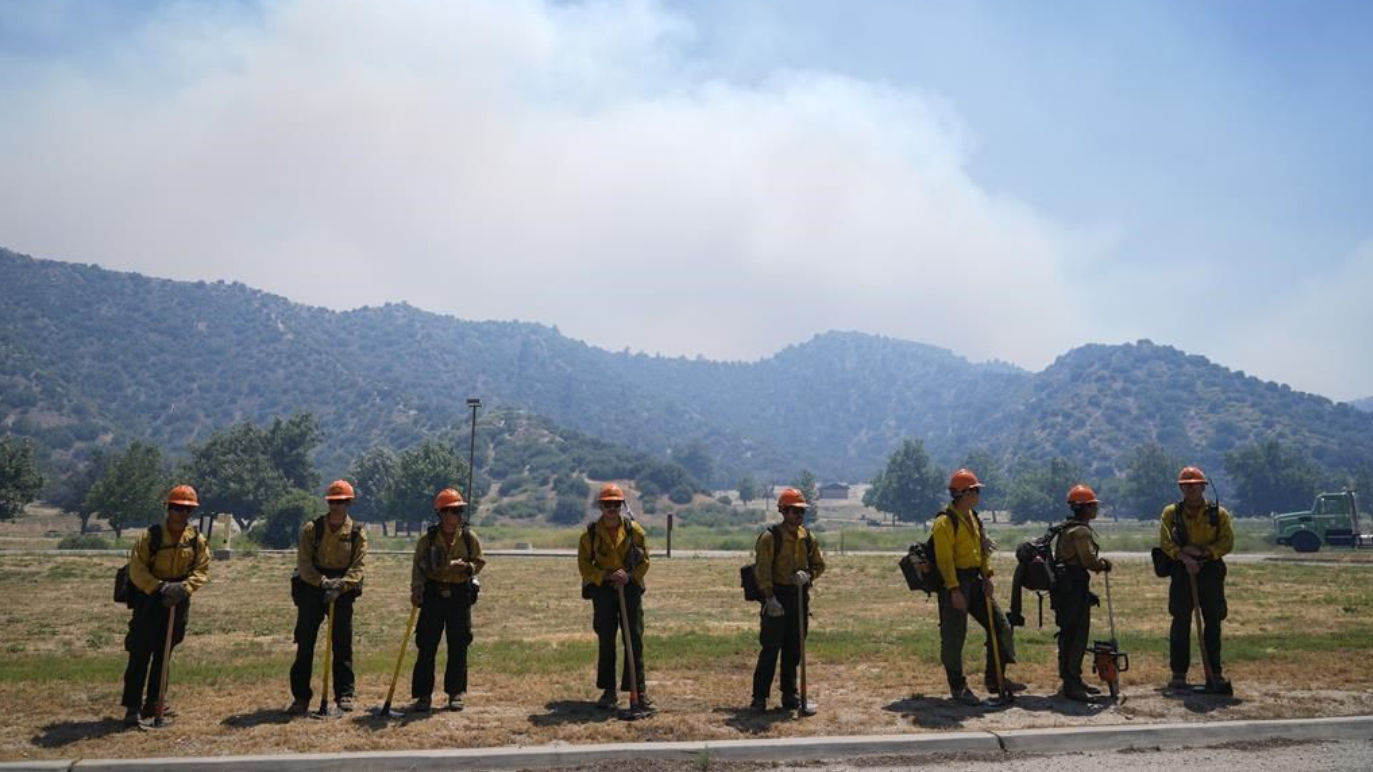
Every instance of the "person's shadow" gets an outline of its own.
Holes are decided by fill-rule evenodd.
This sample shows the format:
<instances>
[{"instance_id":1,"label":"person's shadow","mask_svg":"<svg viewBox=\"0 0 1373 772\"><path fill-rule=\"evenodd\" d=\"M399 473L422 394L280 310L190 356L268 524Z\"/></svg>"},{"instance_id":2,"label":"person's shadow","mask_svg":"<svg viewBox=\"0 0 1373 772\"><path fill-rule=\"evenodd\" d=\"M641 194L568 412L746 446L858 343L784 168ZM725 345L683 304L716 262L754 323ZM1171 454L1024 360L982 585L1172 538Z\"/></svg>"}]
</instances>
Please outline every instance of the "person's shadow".
<instances>
[{"instance_id":1,"label":"person's shadow","mask_svg":"<svg viewBox=\"0 0 1373 772\"><path fill-rule=\"evenodd\" d=\"M746 707L714 708L713 713L727 715L724 724L741 733L748 734L761 734L766 732L775 724L796 720L795 713L789 710L775 709L761 712Z\"/></svg>"},{"instance_id":2,"label":"person's shadow","mask_svg":"<svg viewBox=\"0 0 1373 772\"><path fill-rule=\"evenodd\" d=\"M977 706L965 706L946 697L931 697L918 692L905 699L895 701L884 706L884 710L896 713L922 727L932 729L952 729L961 728L967 719L974 718L1007 709L1016 703L1003 704L990 701L985 701Z\"/></svg>"},{"instance_id":3,"label":"person's shadow","mask_svg":"<svg viewBox=\"0 0 1373 772\"><path fill-rule=\"evenodd\" d=\"M281 708L265 708L253 712L231 715L221 720L221 725L232 728L250 728L263 725L282 725L290 723L298 718L306 718L302 716L294 716L287 713Z\"/></svg>"},{"instance_id":4,"label":"person's shadow","mask_svg":"<svg viewBox=\"0 0 1373 772\"><path fill-rule=\"evenodd\" d=\"M1165 698L1180 701L1185 709L1192 713L1207 714L1242 704L1243 700L1231 695L1210 694L1192 691L1190 687L1186 689L1173 689L1164 686L1157 691Z\"/></svg>"},{"instance_id":5,"label":"person's shadow","mask_svg":"<svg viewBox=\"0 0 1373 772\"><path fill-rule=\"evenodd\" d=\"M530 715L528 721L535 726L542 727L557 726L567 724L580 724L603 723L616 718L617 711L598 708L594 702L568 700L550 701L544 705L546 713Z\"/></svg>"},{"instance_id":6,"label":"person's shadow","mask_svg":"<svg viewBox=\"0 0 1373 772\"><path fill-rule=\"evenodd\" d=\"M1104 712L1118 703L1114 699L1100 695L1094 697L1088 702L1080 702L1057 695L1046 696L1038 695L1018 694L1013 701L1014 706L1027 711L1036 712L1052 712L1067 716L1088 717Z\"/></svg>"},{"instance_id":7,"label":"person's shadow","mask_svg":"<svg viewBox=\"0 0 1373 772\"><path fill-rule=\"evenodd\" d=\"M91 721L74 721L49 723L41 728L41 733L33 738L32 743L45 748L60 748L87 739L99 739L135 727L125 727L120 719L104 718Z\"/></svg>"}]
</instances>

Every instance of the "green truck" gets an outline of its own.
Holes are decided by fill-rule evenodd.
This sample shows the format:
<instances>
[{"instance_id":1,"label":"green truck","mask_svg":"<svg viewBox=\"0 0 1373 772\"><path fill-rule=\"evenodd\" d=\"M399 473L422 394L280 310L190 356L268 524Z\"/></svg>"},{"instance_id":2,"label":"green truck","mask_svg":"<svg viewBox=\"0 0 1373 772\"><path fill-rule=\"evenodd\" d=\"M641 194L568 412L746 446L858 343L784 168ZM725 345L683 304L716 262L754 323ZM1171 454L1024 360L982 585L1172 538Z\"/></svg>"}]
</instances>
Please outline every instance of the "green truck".
<instances>
[{"instance_id":1,"label":"green truck","mask_svg":"<svg viewBox=\"0 0 1373 772\"><path fill-rule=\"evenodd\" d=\"M1373 546L1373 535L1364 532L1367 523L1362 522L1358 512L1355 492L1350 489L1340 492L1318 494L1310 510L1273 515L1275 542L1280 545L1290 545L1297 552L1316 552L1324 546L1341 546L1358 547Z\"/></svg>"}]
</instances>

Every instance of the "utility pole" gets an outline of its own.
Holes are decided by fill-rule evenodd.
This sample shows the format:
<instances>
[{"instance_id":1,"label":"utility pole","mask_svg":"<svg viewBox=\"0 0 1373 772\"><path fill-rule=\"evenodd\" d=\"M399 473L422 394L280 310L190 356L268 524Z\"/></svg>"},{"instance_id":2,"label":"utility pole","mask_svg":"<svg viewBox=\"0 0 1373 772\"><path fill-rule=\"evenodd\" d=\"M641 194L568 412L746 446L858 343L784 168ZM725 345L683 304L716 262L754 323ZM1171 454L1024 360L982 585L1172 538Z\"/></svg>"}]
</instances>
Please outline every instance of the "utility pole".
<instances>
[{"instance_id":1,"label":"utility pole","mask_svg":"<svg viewBox=\"0 0 1373 772\"><path fill-rule=\"evenodd\" d=\"M471 410L471 422L469 456L469 478L466 493L469 506L475 506L475 495L473 489L473 483L475 463L475 432L478 408L482 407L482 402L480 398L473 397L466 400L466 404Z\"/></svg>"}]
</instances>

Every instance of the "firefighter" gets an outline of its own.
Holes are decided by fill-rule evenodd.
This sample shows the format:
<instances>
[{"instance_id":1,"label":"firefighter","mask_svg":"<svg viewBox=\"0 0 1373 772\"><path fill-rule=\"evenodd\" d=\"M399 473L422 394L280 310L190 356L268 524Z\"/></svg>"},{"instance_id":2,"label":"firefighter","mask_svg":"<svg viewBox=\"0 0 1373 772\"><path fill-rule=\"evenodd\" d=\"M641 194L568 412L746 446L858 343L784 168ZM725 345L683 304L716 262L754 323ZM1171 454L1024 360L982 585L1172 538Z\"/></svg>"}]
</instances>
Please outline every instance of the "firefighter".
<instances>
[{"instance_id":1,"label":"firefighter","mask_svg":"<svg viewBox=\"0 0 1373 772\"><path fill-rule=\"evenodd\" d=\"M816 541L803 525L808 505L801 490L786 487L780 494L776 505L784 521L760 533L755 546L755 574L760 592L765 599L760 610L760 649L753 677L751 710L764 711L780 654L781 660L780 690L782 709L787 710L803 709L797 691L797 669L800 657L802 624L808 630L808 621L800 618L800 602L804 593L807 609L811 584L825 571L825 561Z\"/></svg>"},{"instance_id":2,"label":"firefighter","mask_svg":"<svg viewBox=\"0 0 1373 772\"><path fill-rule=\"evenodd\" d=\"M1082 660L1089 644L1091 607L1097 604L1096 596L1090 592L1090 572L1109 572L1112 564L1099 556L1099 546L1090 523L1097 517L1100 502L1090 486L1080 484L1072 487L1067 494L1067 502L1072 514L1057 538L1055 549L1055 563L1061 567L1051 597L1058 627L1058 656L1059 676L1062 682L1061 695L1071 700L1085 702L1100 693L1099 689L1086 685L1082 678Z\"/></svg>"},{"instance_id":3,"label":"firefighter","mask_svg":"<svg viewBox=\"0 0 1373 772\"><path fill-rule=\"evenodd\" d=\"M642 641L643 637L642 598L645 588L645 576L650 566L645 532L640 525L622 514L625 502L624 492L617 484L609 483L602 487L596 500L601 515L587 527L579 542L578 563L583 585L583 597L591 600L593 605L593 628L598 638L597 685L602 691L596 707L613 711L618 705L615 675L616 641L621 629L619 591L623 592L640 699L639 710L653 710L654 706L645 693L646 680ZM628 660L622 670L619 688L630 692Z\"/></svg>"},{"instance_id":4,"label":"firefighter","mask_svg":"<svg viewBox=\"0 0 1373 772\"><path fill-rule=\"evenodd\" d=\"M952 474L948 486L951 503L935 517L931 530L936 562L942 586L938 594L940 617L941 659L945 669L952 699L967 706L981 705L981 701L968 686L963 669L963 650L967 632L967 621L970 614L987 632L986 666L984 683L989 692L999 692L998 665L993 655L992 636L995 634L1003 679L1005 665L1015 662L1013 633L1004 615L992 599L992 619L988 617L988 600L994 597L993 572L990 565L991 545L975 508L980 500L981 484L973 471L960 468ZM1021 691L1025 686L1005 678L1004 685L1007 691Z\"/></svg>"},{"instance_id":5,"label":"firefighter","mask_svg":"<svg viewBox=\"0 0 1373 772\"><path fill-rule=\"evenodd\" d=\"M152 525L141 534L130 552L128 568L128 601L133 610L125 642L129 657L124 677L122 704L126 711L123 721L126 726L138 726L141 718L153 718L160 697L161 679L169 618L176 611L171 641L173 648L181 643L185 635L191 595L207 582L209 563L208 546L204 537L187 523L199 505L196 491L190 485L178 485L170 489L165 499L166 518L162 523ZM169 715L164 706L163 717Z\"/></svg>"},{"instance_id":6,"label":"firefighter","mask_svg":"<svg viewBox=\"0 0 1373 772\"><path fill-rule=\"evenodd\" d=\"M293 701L287 711L296 716L308 712L312 693L311 681L314 650L319 630L332 607L333 614L332 665L333 692L338 709L347 712L354 709L355 681L352 657L352 621L355 601L362 591L367 551L366 529L349 516L348 510L355 497L353 486L345 480L337 480L328 486L325 497L329 513L304 524L298 541L296 575L292 583L292 594L298 610L294 636L298 651L289 673Z\"/></svg>"},{"instance_id":7,"label":"firefighter","mask_svg":"<svg viewBox=\"0 0 1373 772\"><path fill-rule=\"evenodd\" d=\"M1233 550L1234 538L1231 514L1217 503L1208 502L1204 494L1209 481L1199 467L1188 466L1180 471L1178 483L1183 499L1165 507L1162 513L1159 535L1161 550L1172 560L1168 607L1172 618L1170 634L1171 689L1187 688L1187 675L1190 665L1190 639L1194 600L1192 583L1195 578L1196 598L1204 624L1203 642L1209 666L1207 691L1230 691L1230 684L1222 675L1221 648L1221 625L1228 612L1224 588L1227 569L1223 558Z\"/></svg>"},{"instance_id":8,"label":"firefighter","mask_svg":"<svg viewBox=\"0 0 1373 772\"><path fill-rule=\"evenodd\" d=\"M473 639L471 610L479 587L476 577L486 564L477 535L471 531L465 517L467 504L455 489L449 488L438 493L433 503L438 522L418 541L412 565L410 601L420 609L416 632L418 655L412 674L413 712L430 712L438 646L446 632L448 642L444 686L448 710L459 711L464 708L468 677L467 662L468 649Z\"/></svg>"}]
</instances>

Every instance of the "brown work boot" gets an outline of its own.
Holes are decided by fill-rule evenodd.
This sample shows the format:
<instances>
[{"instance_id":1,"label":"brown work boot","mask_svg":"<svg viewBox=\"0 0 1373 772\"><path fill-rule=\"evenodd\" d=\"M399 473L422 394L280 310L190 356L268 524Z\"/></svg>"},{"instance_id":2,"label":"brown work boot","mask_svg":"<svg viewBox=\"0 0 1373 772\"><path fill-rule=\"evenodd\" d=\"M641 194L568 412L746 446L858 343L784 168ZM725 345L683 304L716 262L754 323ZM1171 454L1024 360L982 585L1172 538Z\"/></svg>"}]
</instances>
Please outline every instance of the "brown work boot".
<instances>
[{"instance_id":1,"label":"brown work boot","mask_svg":"<svg viewBox=\"0 0 1373 772\"><path fill-rule=\"evenodd\" d=\"M1100 696L1103 692L1101 689L1091 685L1083 683L1083 687L1087 694L1094 696Z\"/></svg>"},{"instance_id":2,"label":"brown work boot","mask_svg":"<svg viewBox=\"0 0 1373 772\"><path fill-rule=\"evenodd\" d=\"M355 701L353 696L349 695L338 697L336 704L340 711L345 712L350 712L354 710L355 706Z\"/></svg>"},{"instance_id":3,"label":"brown work boot","mask_svg":"<svg viewBox=\"0 0 1373 772\"><path fill-rule=\"evenodd\" d=\"M767 699L764 697L754 697L749 706L751 711L758 713L766 712L767 708Z\"/></svg>"},{"instance_id":4,"label":"brown work boot","mask_svg":"<svg viewBox=\"0 0 1373 772\"><path fill-rule=\"evenodd\" d=\"M1185 673L1173 673L1171 679L1167 685L1167 688L1171 690L1186 690L1188 686Z\"/></svg>"},{"instance_id":5,"label":"brown work boot","mask_svg":"<svg viewBox=\"0 0 1373 772\"><path fill-rule=\"evenodd\" d=\"M650 699L646 693L640 691L639 695L638 704L639 709L645 712L652 713L657 712L657 705Z\"/></svg>"},{"instance_id":6,"label":"brown work boot","mask_svg":"<svg viewBox=\"0 0 1373 772\"><path fill-rule=\"evenodd\" d=\"M1014 693L1026 691L1027 687L1024 683L1014 681L1008 677L1002 677L1006 693ZM1001 687L994 677L991 679L987 679L985 683L986 690L991 693L1000 693Z\"/></svg>"},{"instance_id":7,"label":"brown work boot","mask_svg":"<svg viewBox=\"0 0 1373 772\"><path fill-rule=\"evenodd\" d=\"M618 695L616 689L610 688L604 690L601 696L595 704L597 708L607 710L615 710L618 706Z\"/></svg>"},{"instance_id":8,"label":"brown work boot","mask_svg":"<svg viewBox=\"0 0 1373 772\"><path fill-rule=\"evenodd\" d=\"M128 708L122 720L123 726L128 728L139 727L141 718L139 710L132 708Z\"/></svg>"},{"instance_id":9,"label":"brown work boot","mask_svg":"<svg viewBox=\"0 0 1373 772\"><path fill-rule=\"evenodd\" d=\"M465 707L463 694L462 693L448 695L447 709L451 711L462 711Z\"/></svg>"},{"instance_id":10,"label":"brown work boot","mask_svg":"<svg viewBox=\"0 0 1373 772\"><path fill-rule=\"evenodd\" d=\"M422 714L426 714L431 712L432 708L431 698L427 696L415 699L408 712Z\"/></svg>"},{"instance_id":11,"label":"brown work boot","mask_svg":"<svg viewBox=\"0 0 1373 772\"><path fill-rule=\"evenodd\" d=\"M297 716L304 715L310 712L309 700L305 699L294 699L286 711L287 715Z\"/></svg>"}]
</instances>

